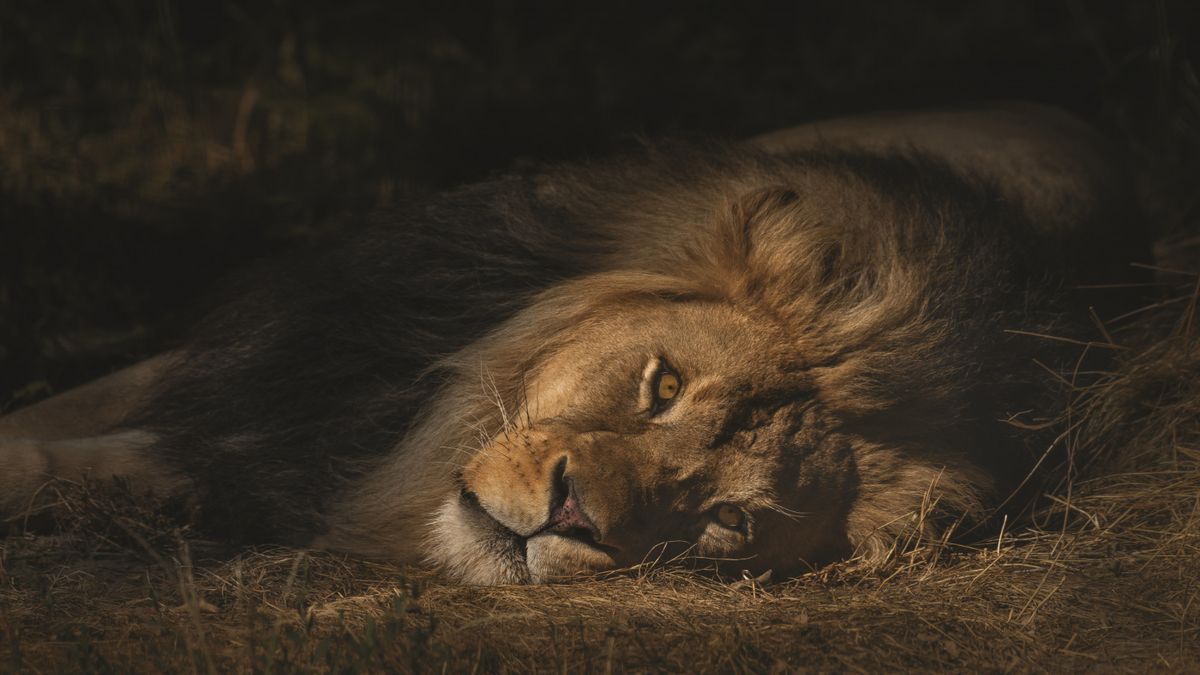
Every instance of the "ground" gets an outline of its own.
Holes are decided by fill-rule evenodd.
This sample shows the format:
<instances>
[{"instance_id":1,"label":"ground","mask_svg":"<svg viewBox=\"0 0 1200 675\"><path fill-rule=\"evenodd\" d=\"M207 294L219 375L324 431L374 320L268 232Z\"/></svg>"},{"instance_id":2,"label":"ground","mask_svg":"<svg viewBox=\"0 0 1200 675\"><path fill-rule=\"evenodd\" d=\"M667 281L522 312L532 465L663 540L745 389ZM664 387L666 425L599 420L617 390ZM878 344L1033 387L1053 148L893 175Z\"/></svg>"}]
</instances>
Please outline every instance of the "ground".
<instances>
[{"instance_id":1,"label":"ground","mask_svg":"<svg viewBox=\"0 0 1200 675\"><path fill-rule=\"evenodd\" d=\"M1078 458L1077 470L1042 498L1038 512L985 541L913 542L879 570L841 565L795 579L728 579L678 564L542 587L484 589L451 585L425 570L388 567L310 550L227 550L162 517L139 496L95 485L47 485L56 507L28 523L10 523L0 551L0 671L641 671L1077 670L1194 671L1200 667L1200 330L1196 317L1200 245L1200 90L1194 41L1199 13L1191 3L961 2L941 7L858 2L704 5L625 3L528 8L505 2L411 7L401 3L112 2L67 11L53 3L0 4L0 411L25 405L168 347L220 291L225 275L281 250L313 246L360 228L371 211L525 162L603 154L646 134L743 136L834 113L994 98L1023 98L1059 104L1089 120L1127 149L1150 209L1144 226L1159 240L1157 276L1144 312L1108 323L1120 356L1112 373L1076 383L1060 447Z\"/></svg>"}]
</instances>

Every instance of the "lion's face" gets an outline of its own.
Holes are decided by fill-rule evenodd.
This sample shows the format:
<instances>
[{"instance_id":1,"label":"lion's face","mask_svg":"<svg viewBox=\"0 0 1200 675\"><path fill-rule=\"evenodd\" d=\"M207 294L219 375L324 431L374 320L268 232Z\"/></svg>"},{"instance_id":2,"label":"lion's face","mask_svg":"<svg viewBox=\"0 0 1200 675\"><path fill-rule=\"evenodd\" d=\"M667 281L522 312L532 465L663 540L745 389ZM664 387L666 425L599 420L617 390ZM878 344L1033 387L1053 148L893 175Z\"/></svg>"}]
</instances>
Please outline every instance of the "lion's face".
<instances>
[{"instance_id":1,"label":"lion's face","mask_svg":"<svg viewBox=\"0 0 1200 675\"><path fill-rule=\"evenodd\" d=\"M473 456L461 472L461 492L443 504L437 523L439 558L470 581L484 583L543 581L578 573L628 566L686 550L697 556L727 561L736 569L794 571L846 552L845 521L854 489L852 453L824 418L809 372L785 333L769 319L724 303L653 301L612 305L573 330L563 346L527 375L525 404L506 429Z\"/></svg>"},{"instance_id":2,"label":"lion's face","mask_svg":"<svg viewBox=\"0 0 1200 675\"><path fill-rule=\"evenodd\" d=\"M464 431L441 433L449 414L432 420L434 433L417 437L438 449L471 448L438 465L449 466L457 482L451 494L443 493L425 549L432 562L468 583L536 582L674 557L680 551L740 569L790 574L847 556L883 561L901 543L939 536L947 518L978 518L993 483L972 458L1002 444L967 429L968 411L990 409L987 397L978 400L963 367L977 356L930 300L933 275L922 266L892 264L894 251L875 261L877 241L842 246L833 205L803 199L789 191L759 190L737 200L685 248L623 250L619 264L674 273L615 271L572 280L543 294L509 322L449 363L457 375L443 395L465 426L504 428L473 447ZM880 206L869 222L888 222L899 215ZM492 384L491 404L478 392L480 380Z\"/></svg>"}]
</instances>

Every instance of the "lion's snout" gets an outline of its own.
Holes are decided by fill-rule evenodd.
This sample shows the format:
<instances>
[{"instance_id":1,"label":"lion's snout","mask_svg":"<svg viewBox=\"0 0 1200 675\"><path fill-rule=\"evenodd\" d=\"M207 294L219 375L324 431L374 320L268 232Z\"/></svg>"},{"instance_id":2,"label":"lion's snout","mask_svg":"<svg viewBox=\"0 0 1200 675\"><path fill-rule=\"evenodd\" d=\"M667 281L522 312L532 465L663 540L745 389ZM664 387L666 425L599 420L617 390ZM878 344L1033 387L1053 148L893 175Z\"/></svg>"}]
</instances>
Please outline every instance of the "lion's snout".
<instances>
[{"instance_id":1,"label":"lion's snout","mask_svg":"<svg viewBox=\"0 0 1200 675\"><path fill-rule=\"evenodd\" d=\"M656 521L647 517L648 505L637 498L649 491L639 488L641 471L632 457L633 450L609 434L575 434L533 429L503 434L471 460L463 471L463 485L490 516L513 533L527 540L532 563L552 568L555 575L615 567L627 557L637 563L638 544L653 536L647 531Z\"/></svg>"},{"instance_id":2,"label":"lion's snout","mask_svg":"<svg viewBox=\"0 0 1200 675\"><path fill-rule=\"evenodd\" d=\"M522 537L532 537L543 533L586 539L599 544L604 531L582 497L581 482L589 484L588 493L595 492L597 507L608 499L601 494L607 492L592 479L580 479L581 459L594 443L585 438L575 438L540 430L524 430L503 435L478 454L463 470L464 487L494 519ZM609 509L599 509L603 516Z\"/></svg>"},{"instance_id":3,"label":"lion's snout","mask_svg":"<svg viewBox=\"0 0 1200 675\"><path fill-rule=\"evenodd\" d=\"M578 539L593 545L599 545L603 539L602 533L589 516L582 503L573 478L566 474L568 457L563 456L556 465L551 487L551 505L549 518L542 531L561 536Z\"/></svg>"},{"instance_id":4,"label":"lion's snout","mask_svg":"<svg viewBox=\"0 0 1200 675\"><path fill-rule=\"evenodd\" d=\"M568 460L563 453L554 451L557 445L548 434L534 431L523 431L499 438L475 456L463 470L463 481L465 489L474 495L481 507L498 522L521 537L530 537L545 528L551 514L557 467Z\"/></svg>"}]
</instances>

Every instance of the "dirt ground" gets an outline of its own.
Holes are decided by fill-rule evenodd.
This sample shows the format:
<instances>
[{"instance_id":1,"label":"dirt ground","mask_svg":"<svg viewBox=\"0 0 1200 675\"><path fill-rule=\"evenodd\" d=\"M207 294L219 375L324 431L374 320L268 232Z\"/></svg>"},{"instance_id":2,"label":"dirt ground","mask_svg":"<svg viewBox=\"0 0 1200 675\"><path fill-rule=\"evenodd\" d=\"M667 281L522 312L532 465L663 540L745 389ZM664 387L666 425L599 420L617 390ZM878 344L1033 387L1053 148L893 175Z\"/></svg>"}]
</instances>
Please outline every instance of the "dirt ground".
<instances>
[{"instance_id":1,"label":"dirt ground","mask_svg":"<svg viewBox=\"0 0 1200 675\"><path fill-rule=\"evenodd\" d=\"M902 542L889 565L867 570L847 563L793 579L729 579L681 560L548 587L455 587L425 570L388 567L310 550L231 550L198 537L119 487L52 483L44 491L53 506L27 522L12 522L0 547L0 672L618 672L767 672L919 670L1197 672L1200 668L1200 90L1195 42L1200 15L1193 3L963 2L943 6L857 2L521 6L517 3L264 3L113 0L70 11L53 3L0 3L0 412L26 405L166 348L215 297L226 275L282 250L315 246L360 228L372 211L526 162L601 154L648 136L745 135L840 112L997 98L1023 98L1055 103L1085 117L1127 150L1150 208L1143 226L1158 240L1156 280L1140 313L1104 318L1122 352L1112 371L1071 387L1071 416L1055 450L1077 459L1071 474L1041 498L1035 513L988 539Z\"/></svg>"}]
</instances>

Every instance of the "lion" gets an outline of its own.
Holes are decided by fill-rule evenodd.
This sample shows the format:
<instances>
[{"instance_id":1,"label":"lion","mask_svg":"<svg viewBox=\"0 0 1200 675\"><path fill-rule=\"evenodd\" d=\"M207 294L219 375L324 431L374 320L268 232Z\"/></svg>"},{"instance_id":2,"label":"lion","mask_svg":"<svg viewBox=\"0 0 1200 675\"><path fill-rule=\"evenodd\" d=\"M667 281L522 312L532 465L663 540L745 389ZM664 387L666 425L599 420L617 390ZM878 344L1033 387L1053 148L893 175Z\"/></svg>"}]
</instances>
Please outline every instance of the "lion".
<instances>
[{"instance_id":1,"label":"lion","mask_svg":"<svg viewBox=\"0 0 1200 675\"><path fill-rule=\"evenodd\" d=\"M1031 104L1005 103L957 109L879 114L813 123L735 143L652 144L616 159L542 167L500 176L379 217L367 230L320 252L298 253L239 283L237 297L202 320L186 341L162 355L0 419L0 512L21 513L49 478L121 477L134 487L187 502L195 525L232 542L278 542L433 567L470 584L540 583L681 556L754 573L794 574L840 560L883 561L912 535L937 537L1015 508L1012 497L1044 458L1046 439L1029 429L1053 418L1061 397L1051 371L1091 342L1077 285L1129 279L1128 262L1145 252L1130 178L1119 155L1085 124L1060 111Z\"/></svg>"}]
</instances>

